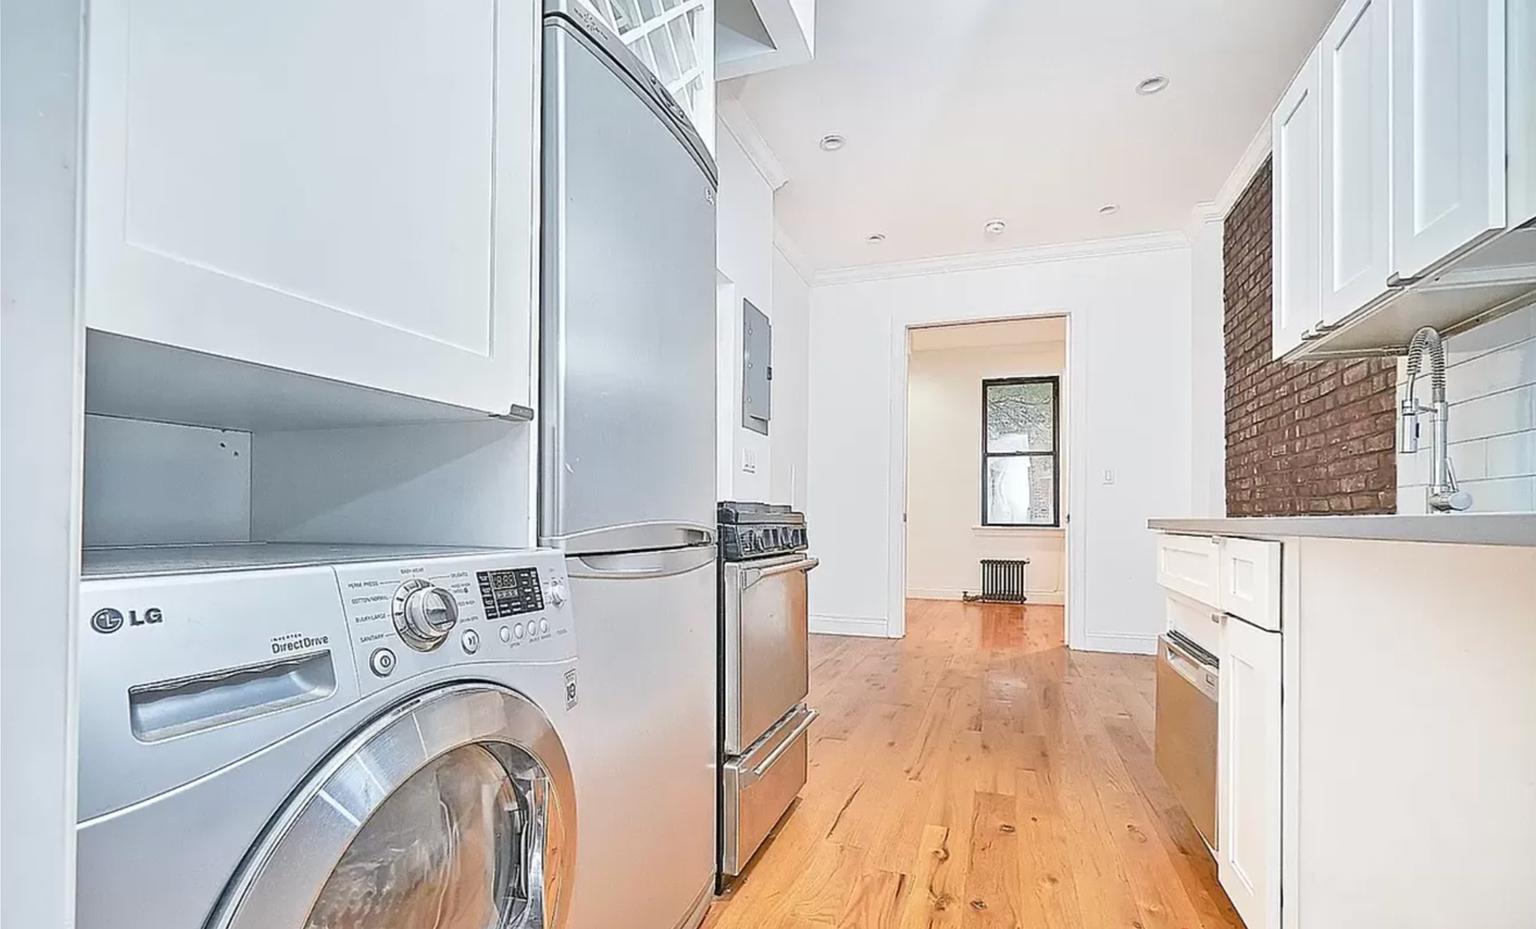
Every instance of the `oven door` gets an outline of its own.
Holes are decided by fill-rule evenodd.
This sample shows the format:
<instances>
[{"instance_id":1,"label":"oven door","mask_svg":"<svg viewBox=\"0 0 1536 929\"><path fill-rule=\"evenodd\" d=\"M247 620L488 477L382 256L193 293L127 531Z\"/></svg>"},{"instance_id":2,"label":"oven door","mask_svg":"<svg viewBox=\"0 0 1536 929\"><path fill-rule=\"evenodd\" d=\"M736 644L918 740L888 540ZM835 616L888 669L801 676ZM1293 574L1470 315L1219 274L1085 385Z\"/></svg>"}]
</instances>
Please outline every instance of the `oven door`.
<instances>
[{"instance_id":1,"label":"oven door","mask_svg":"<svg viewBox=\"0 0 1536 929\"><path fill-rule=\"evenodd\" d=\"M726 756L739 755L803 701L808 694L808 632L807 573L819 563L817 559L798 554L749 562L724 564L724 746Z\"/></svg>"}]
</instances>

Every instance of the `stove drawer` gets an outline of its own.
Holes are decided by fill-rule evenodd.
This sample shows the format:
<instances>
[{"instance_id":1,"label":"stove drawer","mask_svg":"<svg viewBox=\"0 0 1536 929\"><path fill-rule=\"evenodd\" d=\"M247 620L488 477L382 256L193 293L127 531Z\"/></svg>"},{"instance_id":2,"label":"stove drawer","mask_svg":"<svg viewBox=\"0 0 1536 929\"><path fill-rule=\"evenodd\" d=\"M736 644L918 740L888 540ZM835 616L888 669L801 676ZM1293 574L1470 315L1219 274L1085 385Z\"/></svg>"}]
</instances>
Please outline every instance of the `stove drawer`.
<instances>
[{"instance_id":1,"label":"stove drawer","mask_svg":"<svg viewBox=\"0 0 1536 929\"><path fill-rule=\"evenodd\" d=\"M793 802L806 781L808 758L808 731L818 711L801 706L788 715L743 756L728 758L723 770L724 829L721 869L728 876L738 876Z\"/></svg>"},{"instance_id":2,"label":"stove drawer","mask_svg":"<svg viewBox=\"0 0 1536 929\"><path fill-rule=\"evenodd\" d=\"M799 554L761 561L725 564L724 571L724 739L726 755L739 755L805 699L808 693L808 573L819 561Z\"/></svg>"}]
</instances>

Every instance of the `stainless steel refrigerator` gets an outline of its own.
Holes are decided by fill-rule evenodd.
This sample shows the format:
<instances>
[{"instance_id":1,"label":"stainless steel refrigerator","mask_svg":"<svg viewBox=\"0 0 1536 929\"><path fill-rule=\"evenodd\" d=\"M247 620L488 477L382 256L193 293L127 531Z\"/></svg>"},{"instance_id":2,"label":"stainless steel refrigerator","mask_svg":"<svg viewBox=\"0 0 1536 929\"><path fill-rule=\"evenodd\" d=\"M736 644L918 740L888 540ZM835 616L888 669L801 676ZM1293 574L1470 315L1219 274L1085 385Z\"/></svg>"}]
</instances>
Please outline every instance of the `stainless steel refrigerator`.
<instances>
[{"instance_id":1,"label":"stainless steel refrigerator","mask_svg":"<svg viewBox=\"0 0 1536 929\"><path fill-rule=\"evenodd\" d=\"M544 23L540 525L541 542L566 551L578 634L581 736L602 745L601 765L577 773L578 850L571 929L674 929L702 916L713 881L715 812L716 547L714 543L715 457L715 165L686 116L643 65L574 0L549 0Z\"/></svg>"}]
</instances>

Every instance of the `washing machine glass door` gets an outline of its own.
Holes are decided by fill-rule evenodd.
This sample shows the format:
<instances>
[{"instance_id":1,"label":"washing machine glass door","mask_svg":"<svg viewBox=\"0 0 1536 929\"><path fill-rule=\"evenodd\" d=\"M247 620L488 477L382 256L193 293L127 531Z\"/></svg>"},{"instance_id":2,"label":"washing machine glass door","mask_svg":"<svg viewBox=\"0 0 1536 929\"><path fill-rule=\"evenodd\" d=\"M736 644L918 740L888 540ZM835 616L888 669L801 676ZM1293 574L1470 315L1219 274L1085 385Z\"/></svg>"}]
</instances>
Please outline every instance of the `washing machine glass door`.
<instances>
[{"instance_id":1,"label":"washing machine glass door","mask_svg":"<svg viewBox=\"0 0 1536 929\"><path fill-rule=\"evenodd\" d=\"M566 756L548 719L519 694L487 685L461 685L430 693L387 714L336 753L274 823L231 888L210 925L230 929L556 929L564 924L570 868L574 861L574 798Z\"/></svg>"}]
</instances>

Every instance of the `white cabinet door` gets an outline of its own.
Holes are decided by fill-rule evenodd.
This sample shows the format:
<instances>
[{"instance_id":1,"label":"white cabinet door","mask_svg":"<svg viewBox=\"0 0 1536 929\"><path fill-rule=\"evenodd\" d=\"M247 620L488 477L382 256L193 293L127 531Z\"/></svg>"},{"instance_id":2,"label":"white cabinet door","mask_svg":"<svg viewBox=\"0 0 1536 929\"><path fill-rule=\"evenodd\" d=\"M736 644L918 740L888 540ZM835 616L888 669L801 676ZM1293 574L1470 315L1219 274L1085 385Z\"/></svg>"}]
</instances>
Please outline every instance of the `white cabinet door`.
<instances>
[{"instance_id":1,"label":"white cabinet door","mask_svg":"<svg viewBox=\"0 0 1536 929\"><path fill-rule=\"evenodd\" d=\"M1224 622L1220 669L1218 756L1219 835L1218 878L1248 929L1279 929L1281 894L1281 679L1282 639L1279 633L1267 632L1234 617Z\"/></svg>"},{"instance_id":2,"label":"white cabinet door","mask_svg":"<svg viewBox=\"0 0 1536 929\"><path fill-rule=\"evenodd\" d=\"M1414 278L1506 225L1505 0L1391 0L1392 111L1391 156L1394 272L1402 278Z\"/></svg>"},{"instance_id":3,"label":"white cabinet door","mask_svg":"<svg viewBox=\"0 0 1536 929\"><path fill-rule=\"evenodd\" d=\"M1389 0L1347 0L1324 35L1321 47L1322 154L1322 269L1321 320L1324 325L1333 325L1387 293L1391 266L1390 240L1391 228L1389 162L1390 120Z\"/></svg>"},{"instance_id":4,"label":"white cabinet door","mask_svg":"<svg viewBox=\"0 0 1536 929\"><path fill-rule=\"evenodd\" d=\"M530 402L531 335L537 234L536 181L539 3L481 0L444 4L421 0L273 0L263 3L208 3L195 0L98 0L88 20L84 288L87 325L128 336L491 412Z\"/></svg>"},{"instance_id":5,"label":"white cabinet door","mask_svg":"<svg viewBox=\"0 0 1536 929\"><path fill-rule=\"evenodd\" d=\"M1321 116L1319 51L1315 49L1282 99L1273 119L1272 222L1273 352L1276 358L1299 345L1321 320Z\"/></svg>"}]
</instances>

